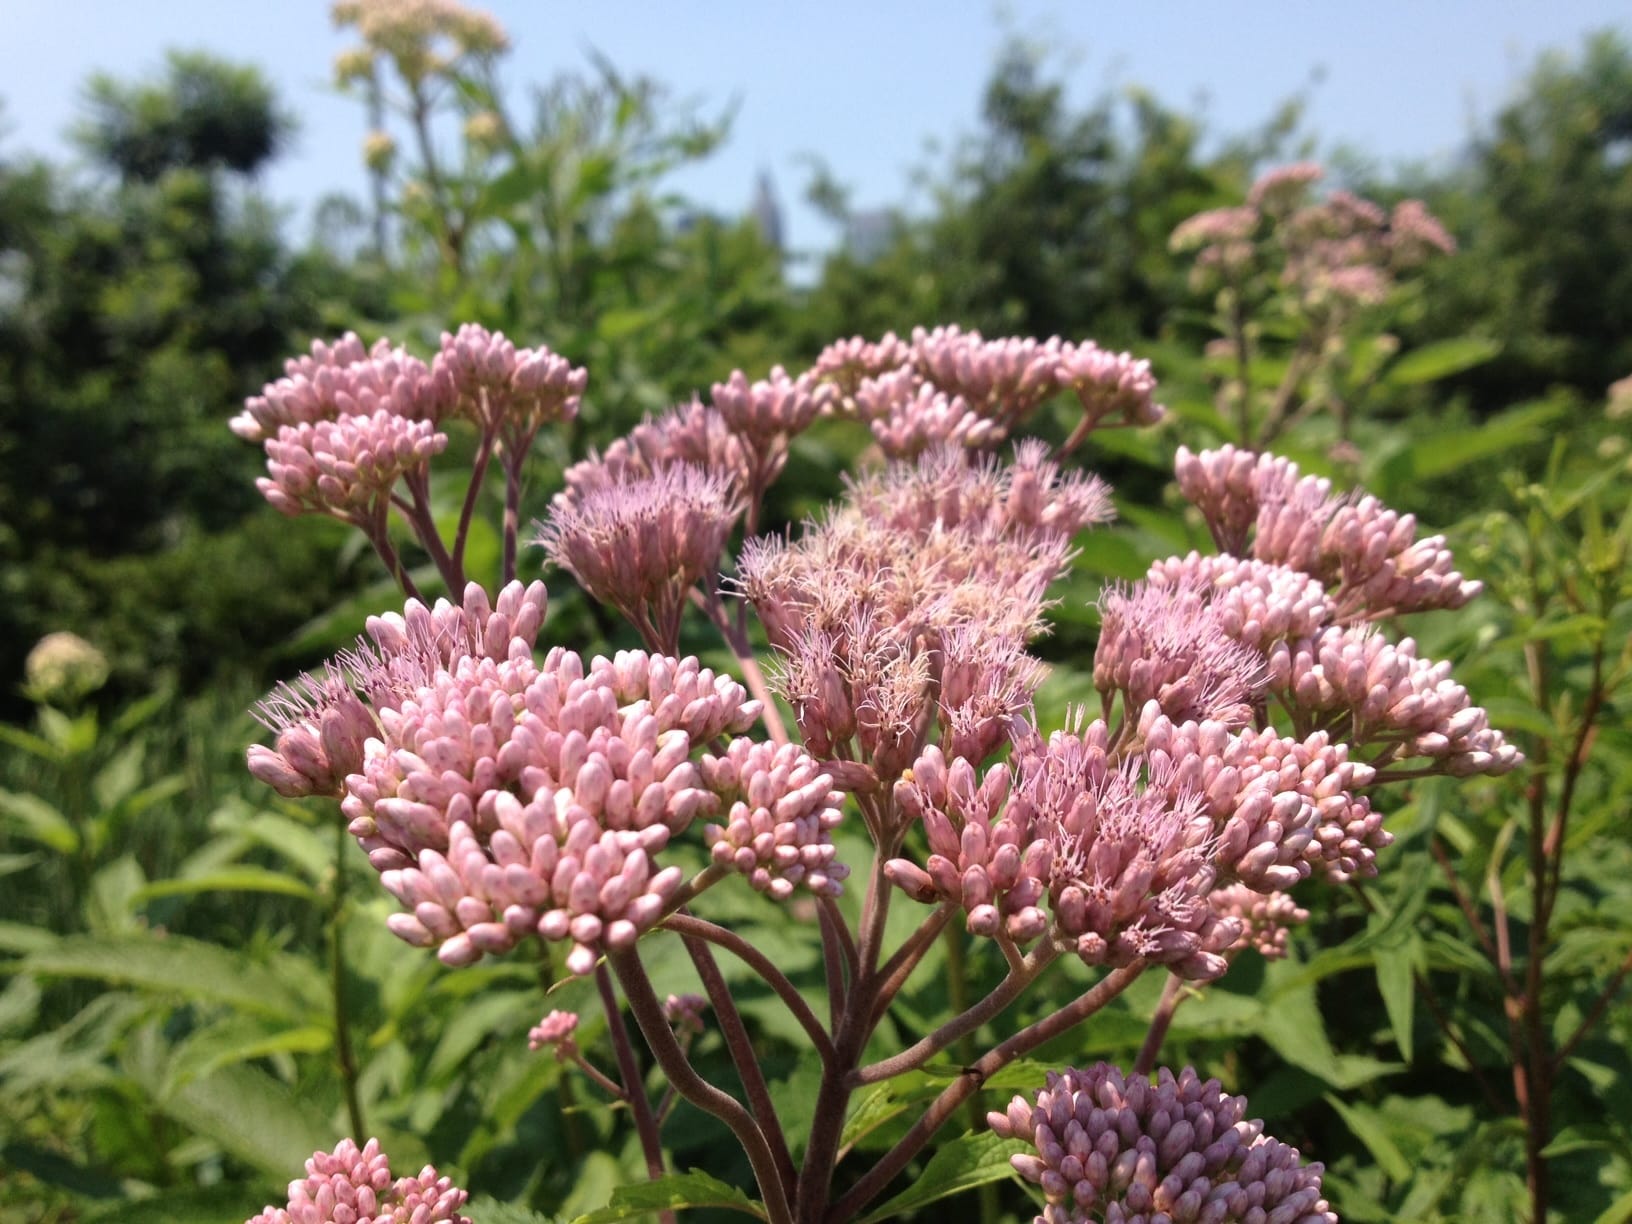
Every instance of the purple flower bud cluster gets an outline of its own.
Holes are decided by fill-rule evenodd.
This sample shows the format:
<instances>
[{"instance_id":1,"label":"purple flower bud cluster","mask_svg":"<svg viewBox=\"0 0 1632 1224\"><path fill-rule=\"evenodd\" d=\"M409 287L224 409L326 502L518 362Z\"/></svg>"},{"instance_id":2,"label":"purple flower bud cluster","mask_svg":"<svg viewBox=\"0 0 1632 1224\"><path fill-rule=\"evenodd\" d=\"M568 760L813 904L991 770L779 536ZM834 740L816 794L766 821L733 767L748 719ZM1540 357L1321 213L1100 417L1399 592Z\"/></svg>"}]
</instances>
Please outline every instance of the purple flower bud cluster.
<instances>
[{"instance_id":1,"label":"purple flower bud cluster","mask_svg":"<svg viewBox=\"0 0 1632 1224\"><path fill-rule=\"evenodd\" d=\"M792 379L781 366L773 367L767 379L752 381L740 370L733 371L725 382L711 385L711 403L732 431L761 456L767 456L774 445L802 432L810 426L822 406L810 375Z\"/></svg>"},{"instance_id":2,"label":"purple flower bud cluster","mask_svg":"<svg viewBox=\"0 0 1632 1224\"><path fill-rule=\"evenodd\" d=\"M1102 694L1121 693L1127 710L1141 710L1151 701L1176 721L1211 719L1233 726L1245 725L1252 717L1251 703L1267 678L1262 653L1228 635L1220 606L1204 597L1205 586L1187 574L1174 586L1141 581L1130 589L1111 586L1101 597L1102 627L1094 658L1094 685Z\"/></svg>"},{"instance_id":3,"label":"purple flower bud cluster","mask_svg":"<svg viewBox=\"0 0 1632 1224\"><path fill-rule=\"evenodd\" d=\"M1215 911L1242 922L1242 935L1226 953L1228 957L1252 947L1267 960L1283 959L1287 954L1290 929L1307 921L1310 913L1296 904L1291 896L1283 892L1261 893L1237 882L1214 890L1209 901Z\"/></svg>"},{"instance_id":4,"label":"purple flower bud cluster","mask_svg":"<svg viewBox=\"0 0 1632 1224\"><path fill-rule=\"evenodd\" d=\"M444 333L433 367L453 388L457 414L473 422L483 432L498 432L522 449L542 425L576 418L587 383L587 372L542 345L535 349L519 348L501 332L492 332L478 324L464 324L454 333Z\"/></svg>"},{"instance_id":5,"label":"purple flower bud cluster","mask_svg":"<svg viewBox=\"0 0 1632 1224\"><path fill-rule=\"evenodd\" d=\"M1246 1098L1225 1096L1217 1080L1202 1081L1192 1067L1175 1074L1162 1067L1154 1083L1101 1062L1085 1070L1071 1068L1048 1075L1045 1087L1032 1099L1015 1096L1005 1112L988 1114L988 1124L999 1136L1023 1141L1036 1151L1010 1157L1019 1175L1042 1188L1047 1204L1038 1224L1336 1224L1337 1217L1321 1194L1322 1164L1301 1162L1299 1151L1263 1134L1261 1121L1245 1119Z\"/></svg>"},{"instance_id":6,"label":"purple flower bud cluster","mask_svg":"<svg viewBox=\"0 0 1632 1224\"><path fill-rule=\"evenodd\" d=\"M1375 780L1373 767L1349 759L1347 746L1318 731L1302 740L1278 735L1274 728L1237 730L1217 721L1175 723L1151 704L1144 709L1137 729L1147 757L1164 762L1169 791L1201 794L1217 833L1217 864L1225 876L1264 892L1291 887L1314 869L1335 882L1376 875L1375 853L1393 841L1366 797L1355 793Z\"/></svg>"},{"instance_id":7,"label":"purple flower bud cluster","mask_svg":"<svg viewBox=\"0 0 1632 1224\"><path fill-rule=\"evenodd\" d=\"M450 378L382 338L367 350L355 333L348 333L332 345L314 340L310 356L291 358L285 364L285 376L265 386L260 395L246 399L244 411L230 421L230 429L242 439L259 442L276 436L281 427L337 420L345 415L370 417L381 411L410 420L440 422L453 407L454 393Z\"/></svg>"},{"instance_id":8,"label":"purple flower bud cluster","mask_svg":"<svg viewBox=\"0 0 1632 1224\"><path fill-rule=\"evenodd\" d=\"M824 403L829 411L867 423L887 458L909 459L940 444L970 450L988 450L998 445L1043 403L1064 391L1076 394L1084 414L1071 445L1092 430L1109 424L1146 425L1160 419L1164 410L1154 400L1156 384L1148 362L1100 348L1091 341L1073 342L1015 337L988 340L975 330L946 326L933 329L916 328L907 344L891 332L875 344L856 337L830 344L806 376L834 394Z\"/></svg>"},{"instance_id":9,"label":"purple flower bud cluster","mask_svg":"<svg viewBox=\"0 0 1632 1224\"><path fill-rule=\"evenodd\" d=\"M1311 638L1279 644L1270 655L1271 687L1298 719L1343 727L1355 742L1384 746L1378 765L1409 757L1426 757L1451 776L1507 773L1523 760L1521 753L1490 725L1485 709L1472 705L1465 689L1451 678L1449 663L1418 658L1413 638L1391 643L1371 627L1331 626Z\"/></svg>"},{"instance_id":10,"label":"purple flower bud cluster","mask_svg":"<svg viewBox=\"0 0 1632 1224\"><path fill-rule=\"evenodd\" d=\"M289 1183L287 1205L281 1208L269 1205L245 1224L472 1224L471 1220L459 1213L469 1195L427 1164L417 1176L392 1179L389 1164L376 1139L371 1139L360 1150L352 1139L343 1140L332 1153L318 1152L306 1161L307 1177Z\"/></svg>"},{"instance_id":11,"label":"purple flower bud cluster","mask_svg":"<svg viewBox=\"0 0 1632 1224\"><path fill-rule=\"evenodd\" d=\"M701 771L705 786L727 806L720 823L704 826L713 861L741 872L755 889L782 901L800 884L818 895L838 895L849 868L836 861L831 834L840 822L843 794L833 788L831 776L799 745L759 743L738 737L720 757L708 754L702 758Z\"/></svg>"},{"instance_id":12,"label":"purple flower bud cluster","mask_svg":"<svg viewBox=\"0 0 1632 1224\"><path fill-rule=\"evenodd\" d=\"M1372 202L1337 189L1318 202L1312 199L1313 186L1323 176L1320 166L1304 163L1271 170L1252 186L1243 205L1207 210L1181 222L1169 239L1173 250L1195 252L1192 282L1197 289L1212 288L1221 280L1239 290L1254 285L1259 292L1286 291L1299 309L1330 324L1356 307L1375 305L1388 297L1399 271L1418 266L1434 253L1452 253L1455 242L1420 200L1404 200L1389 214Z\"/></svg>"},{"instance_id":13,"label":"purple flower bud cluster","mask_svg":"<svg viewBox=\"0 0 1632 1224\"><path fill-rule=\"evenodd\" d=\"M1154 757L1112 762L1106 726L1096 721L1077 734L1058 732L1045 744L1035 737L1018 751L1019 773L1012 785L1009 765L997 765L977 782L974 765L960 757L948 763L939 748L929 747L895 786L896 803L906 815L922 821L931 852L923 868L901 857L886 863L886 877L917 900L950 900L963 907L970 932L1024 944L1046 935L1092 965L1124 966L1140 960L1166 964L1179 976L1210 981L1228 968L1223 954L1241 934L1238 921L1216 915L1206 901L1216 879L1211 825L1201 796L1169 787L1165 759Z\"/></svg>"},{"instance_id":14,"label":"purple flower bud cluster","mask_svg":"<svg viewBox=\"0 0 1632 1224\"><path fill-rule=\"evenodd\" d=\"M552 1010L536 1025L529 1030L528 1039L529 1049L533 1051L551 1050L559 1063L574 1058L579 1051L574 1037L581 1020L577 1013L557 1010Z\"/></svg>"},{"instance_id":15,"label":"purple flower bud cluster","mask_svg":"<svg viewBox=\"0 0 1632 1224\"><path fill-rule=\"evenodd\" d=\"M279 426L276 436L265 439L269 476L256 479L257 487L276 510L291 517L306 513L325 513L353 521L363 521L406 473L427 468L431 457L445 449L449 438L429 421L408 419L383 409L370 415L343 415L333 420Z\"/></svg>"},{"instance_id":16,"label":"purple flower bud cluster","mask_svg":"<svg viewBox=\"0 0 1632 1224\"><path fill-rule=\"evenodd\" d=\"M695 1036L703 1031L704 1025L703 1017L709 1005L705 997L694 994L669 994L664 1001L663 1008L665 1018L678 1032Z\"/></svg>"},{"instance_id":17,"label":"purple flower bud cluster","mask_svg":"<svg viewBox=\"0 0 1632 1224\"><path fill-rule=\"evenodd\" d=\"M650 476L623 475L580 496L558 495L536 539L553 563L567 569L593 598L615 607L639 629L649 647L677 652L680 622L690 592L701 580L712 584L719 569L721 552L742 508L728 478L686 463L661 467Z\"/></svg>"},{"instance_id":18,"label":"purple flower bud cluster","mask_svg":"<svg viewBox=\"0 0 1632 1224\"><path fill-rule=\"evenodd\" d=\"M835 341L822 350L809 372L818 382L833 386L844 396L854 396L864 380L873 379L913 363L913 349L892 331L876 342L857 336Z\"/></svg>"},{"instance_id":19,"label":"purple flower bud cluster","mask_svg":"<svg viewBox=\"0 0 1632 1224\"><path fill-rule=\"evenodd\" d=\"M304 673L292 682L281 683L254 711L256 718L276 736L274 749L255 744L247 750L248 772L287 798L323 795L337 798L343 791L345 777L361 766L365 741L377 733L377 723L341 670L329 665L320 674Z\"/></svg>"}]
</instances>

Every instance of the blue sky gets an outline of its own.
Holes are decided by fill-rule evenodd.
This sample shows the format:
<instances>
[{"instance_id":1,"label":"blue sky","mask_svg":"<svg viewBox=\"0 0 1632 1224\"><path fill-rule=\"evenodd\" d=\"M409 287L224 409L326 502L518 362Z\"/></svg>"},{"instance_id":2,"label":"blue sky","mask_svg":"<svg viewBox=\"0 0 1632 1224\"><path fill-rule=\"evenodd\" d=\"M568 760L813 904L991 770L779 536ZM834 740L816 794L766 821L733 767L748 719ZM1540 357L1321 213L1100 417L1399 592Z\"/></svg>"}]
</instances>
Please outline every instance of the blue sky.
<instances>
[{"instance_id":1,"label":"blue sky","mask_svg":"<svg viewBox=\"0 0 1632 1224\"><path fill-rule=\"evenodd\" d=\"M729 147L674 182L707 207L729 212L747 208L759 169L771 171L787 213L790 244L806 249L828 243L827 227L799 200L805 154L824 159L862 207L909 202L911 168L938 162L926 150L974 127L982 87L1005 29L1054 47L1078 98L1137 83L1172 105L1203 113L1213 134L1239 132L1263 121L1280 101L1301 90L1309 95L1308 127L1327 149L1340 141L1387 163L1452 158L1479 119L1494 111L1545 47L1576 48L1585 32L1613 25L1632 33L1624 0L1373 0L1345 3L1238 0L1230 4L1015 0L1001 5L895 0L828 0L824 3L490 0L516 45L506 75L513 87L585 65L587 49L599 49L625 72L648 71L684 98L739 107ZM294 206L297 225L311 201L334 189L363 194L359 150L366 126L360 106L329 88L329 62L347 40L331 29L324 0L0 0L0 80L6 148L65 155L63 134L78 114L81 83L95 69L128 77L155 68L167 47L199 48L262 66L302 121L297 146L266 180L273 197Z\"/></svg>"}]
</instances>

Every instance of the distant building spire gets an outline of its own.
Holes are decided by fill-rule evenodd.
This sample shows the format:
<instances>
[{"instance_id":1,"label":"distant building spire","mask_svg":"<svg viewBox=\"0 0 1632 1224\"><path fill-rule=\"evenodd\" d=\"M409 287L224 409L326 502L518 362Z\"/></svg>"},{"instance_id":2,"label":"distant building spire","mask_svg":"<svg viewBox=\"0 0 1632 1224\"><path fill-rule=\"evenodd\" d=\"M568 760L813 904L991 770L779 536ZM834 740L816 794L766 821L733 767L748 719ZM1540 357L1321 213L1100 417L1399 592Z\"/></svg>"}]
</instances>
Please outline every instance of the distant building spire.
<instances>
[{"instance_id":1,"label":"distant building spire","mask_svg":"<svg viewBox=\"0 0 1632 1224\"><path fill-rule=\"evenodd\" d=\"M756 189L751 209L751 215L766 243L780 253L784 251L784 233L782 212L769 171L761 170L758 176Z\"/></svg>"}]
</instances>

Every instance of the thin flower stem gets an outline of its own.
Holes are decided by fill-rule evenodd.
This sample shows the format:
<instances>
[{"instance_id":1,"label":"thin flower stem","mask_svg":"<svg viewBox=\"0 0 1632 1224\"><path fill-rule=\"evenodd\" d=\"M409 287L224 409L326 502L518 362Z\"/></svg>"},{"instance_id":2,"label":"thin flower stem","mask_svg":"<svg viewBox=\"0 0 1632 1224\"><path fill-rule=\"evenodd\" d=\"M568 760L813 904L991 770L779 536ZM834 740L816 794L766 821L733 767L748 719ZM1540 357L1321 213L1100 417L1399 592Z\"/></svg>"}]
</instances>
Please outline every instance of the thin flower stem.
<instances>
[{"instance_id":1,"label":"thin flower stem","mask_svg":"<svg viewBox=\"0 0 1632 1224\"><path fill-rule=\"evenodd\" d=\"M1019 996L1060 953L1056 946L1044 943L1027 959L1022 973L1011 972L981 1001L944 1024L912 1046L896 1055L853 1071L847 1080L852 1088L889 1079L919 1067L946 1049L965 1034L972 1033L1003 1010Z\"/></svg>"},{"instance_id":2,"label":"thin flower stem","mask_svg":"<svg viewBox=\"0 0 1632 1224\"><path fill-rule=\"evenodd\" d=\"M848 979L853 986L859 975L859 956L853 935L845 921L836 901L832 897L824 896L818 899L818 905L831 921L848 971Z\"/></svg>"},{"instance_id":3,"label":"thin flower stem","mask_svg":"<svg viewBox=\"0 0 1632 1224\"><path fill-rule=\"evenodd\" d=\"M779 745L789 743L789 735L742 623L734 623L717 589L711 589L698 600L708 618L718 630L724 643L734 656L744 683L753 697L762 704L762 720L773 741Z\"/></svg>"},{"instance_id":4,"label":"thin flower stem","mask_svg":"<svg viewBox=\"0 0 1632 1224\"><path fill-rule=\"evenodd\" d=\"M372 523L360 524L388 572L409 599L423 599L420 592L390 541L386 523L389 504L381 502Z\"/></svg>"},{"instance_id":5,"label":"thin flower stem","mask_svg":"<svg viewBox=\"0 0 1632 1224\"><path fill-rule=\"evenodd\" d=\"M692 960L715 1012L717 1023L741 1082L749 1108L769 1145L785 1194L794 1193L796 1186L796 1170L751 1040L729 989L707 942L695 936L682 936L682 940Z\"/></svg>"},{"instance_id":6,"label":"thin flower stem","mask_svg":"<svg viewBox=\"0 0 1632 1224\"><path fill-rule=\"evenodd\" d=\"M628 1092L618 1083L588 1061L579 1051L569 1060L590 1080L605 1091L615 1100L623 1101L628 1099Z\"/></svg>"},{"instance_id":7,"label":"thin flower stem","mask_svg":"<svg viewBox=\"0 0 1632 1224\"><path fill-rule=\"evenodd\" d=\"M342 928L342 921L346 898L346 857L349 839L344 821L336 822L335 872L329 919L331 942L331 985L335 1032L335 1052L352 1134L359 1137L368 1135L358 1089L358 1071L351 1039L351 1029L346 990L347 973Z\"/></svg>"},{"instance_id":8,"label":"thin flower stem","mask_svg":"<svg viewBox=\"0 0 1632 1224\"><path fill-rule=\"evenodd\" d=\"M525 451L518 451L506 454L504 462L506 485L503 519L503 542L501 586L512 582L516 578L522 470L525 458Z\"/></svg>"},{"instance_id":9,"label":"thin flower stem","mask_svg":"<svg viewBox=\"0 0 1632 1224\"><path fill-rule=\"evenodd\" d=\"M820 931L825 979L829 1001L829 1027L836 1032L845 1006L849 987L843 958L842 935L835 928L836 923L842 925L842 917L836 916L835 907L818 904L817 914Z\"/></svg>"},{"instance_id":10,"label":"thin flower stem","mask_svg":"<svg viewBox=\"0 0 1632 1224\"><path fill-rule=\"evenodd\" d=\"M429 471L428 464L424 471L409 474L404 480L411 494L411 501L405 507L397 498L393 499L420 543L437 568L450 594L457 598L464 584L462 572L455 566L436 526L429 495Z\"/></svg>"},{"instance_id":11,"label":"thin flower stem","mask_svg":"<svg viewBox=\"0 0 1632 1224\"><path fill-rule=\"evenodd\" d=\"M676 1090L696 1107L720 1119L733 1132L748 1157L765 1204L768 1224L791 1224L792 1217L768 1142L747 1110L739 1102L704 1079L694 1070L674 1034L635 950L609 953L610 962L623 986L631 1010L653 1054Z\"/></svg>"},{"instance_id":12,"label":"thin flower stem","mask_svg":"<svg viewBox=\"0 0 1632 1224\"><path fill-rule=\"evenodd\" d=\"M462 574L466 545L476 506L485 482L486 473L493 451L495 436L492 426L484 426L473 464L473 469L461 510L452 551L452 561L455 568Z\"/></svg>"},{"instance_id":13,"label":"thin flower stem","mask_svg":"<svg viewBox=\"0 0 1632 1224\"><path fill-rule=\"evenodd\" d=\"M1170 973L1139 1052L1133 1065L1133 1073L1147 1077L1154 1069L1175 1012L1185 998L1183 979Z\"/></svg>"},{"instance_id":14,"label":"thin flower stem","mask_svg":"<svg viewBox=\"0 0 1632 1224\"><path fill-rule=\"evenodd\" d=\"M666 904L660 921L677 913L703 892L730 874L730 869L716 863L712 863L679 888Z\"/></svg>"},{"instance_id":15,"label":"thin flower stem","mask_svg":"<svg viewBox=\"0 0 1632 1224\"><path fill-rule=\"evenodd\" d=\"M595 977L597 988L608 1025L608 1032L623 1085L623 1095L633 1115L650 1179L657 1180L663 1177L666 1171L656 1122L618 1001L604 962L596 965ZM664 1224L674 1224L673 1212L663 1212Z\"/></svg>"},{"instance_id":16,"label":"thin flower stem","mask_svg":"<svg viewBox=\"0 0 1632 1224\"><path fill-rule=\"evenodd\" d=\"M1146 967L1142 960L1113 971L1069 1005L1032 1024L998 1045L965 1070L940 1094L900 1141L827 1212L824 1219L835 1222L855 1219L862 1208L884 1190L926 1144L963 1101L979 1089L985 1081L1015 1059L1072 1028L1098 1011L1134 982Z\"/></svg>"},{"instance_id":17,"label":"thin flower stem","mask_svg":"<svg viewBox=\"0 0 1632 1224\"><path fill-rule=\"evenodd\" d=\"M824 1062L830 1062L834 1056L831 1040L795 986L776 966L770 958L737 933L691 914L680 912L671 915L661 924L688 941L701 940L717 945L736 956L757 973L785 1004L807 1034Z\"/></svg>"}]
</instances>

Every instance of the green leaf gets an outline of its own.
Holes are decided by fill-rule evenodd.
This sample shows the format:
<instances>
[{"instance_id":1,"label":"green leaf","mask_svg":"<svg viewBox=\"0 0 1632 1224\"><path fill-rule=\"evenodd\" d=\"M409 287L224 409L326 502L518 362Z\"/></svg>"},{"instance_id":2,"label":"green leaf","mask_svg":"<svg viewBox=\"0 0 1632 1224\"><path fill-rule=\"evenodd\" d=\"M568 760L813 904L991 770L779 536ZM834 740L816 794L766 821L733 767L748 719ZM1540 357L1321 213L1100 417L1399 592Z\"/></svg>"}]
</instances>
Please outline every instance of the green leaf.
<instances>
[{"instance_id":1,"label":"green leaf","mask_svg":"<svg viewBox=\"0 0 1632 1224\"><path fill-rule=\"evenodd\" d=\"M315 1151L330 1148L335 1140L331 1130L321 1119L309 1114L297 1104L286 1088L271 1076L249 1065L234 1065L186 1083L156 1102L161 1110L188 1129L212 1139L225 1150L260 1169L276 1180L288 1180Z\"/></svg>"},{"instance_id":2,"label":"green leaf","mask_svg":"<svg viewBox=\"0 0 1632 1224\"><path fill-rule=\"evenodd\" d=\"M1411 1179L1413 1166L1390 1136L1385 1123L1374 1111L1364 1105L1347 1103L1335 1094L1326 1094L1324 1099L1342 1118L1349 1129L1365 1146L1384 1173L1394 1181L1404 1183Z\"/></svg>"},{"instance_id":3,"label":"green leaf","mask_svg":"<svg viewBox=\"0 0 1632 1224\"><path fill-rule=\"evenodd\" d=\"M121 1191L119 1180L112 1175L79 1165L59 1154L21 1142L9 1142L0 1148L0 1167L26 1172L44 1183L61 1187L90 1198L104 1199L118 1196Z\"/></svg>"},{"instance_id":4,"label":"green leaf","mask_svg":"<svg viewBox=\"0 0 1632 1224\"><path fill-rule=\"evenodd\" d=\"M1593 1224L1629 1224L1632 1220L1632 1192L1628 1192L1617 1200L1596 1219Z\"/></svg>"},{"instance_id":5,"label":"green leaf","mask_svg":"<svg viewBox=\"0 0 1632 1224\"><path fill-rule=\"evenodd\" d=\"M41 759L53 762L60 762L62 755L58 748L47 740L10 724L0 723L0 743L7 743Z\"/></svg>"},{"instance_id":6,"label":"green leaf","mask_svg":"<svg viewBox=\"0 0 1632 1224\"><path fill-rule=\"evenodd\" d=\"M241 1010L299 1020L308 1014L302 1000L293 996L288 978L238 952L209 943L177 936L103 938L88 936L70 936L28 954L20 967L25 971L51 976L93 979L235 1007Z\"/></svg>"},{"instance_id":7,"label":"green leaf","mask_svg":"<svg viewBox=\"0 0 1632 1224\"><path fill-rule=\"evenodd\" d=\"M466 1209L470 1218L483 1224L557 1224L561 1217L539 1213L519 1205L502 1203L489 1196L482 1196L470 1200Z\"/></svg>"},{"instance_id":8,"label":"green leaf","mask_svg":"<svg viewBox=\"0 0 1632 1224\"><path fill-rule=\"evenodd\" d=\"M913 1210L940 1199L991 1182L1006 1179L1014 1175L1008 1158L1025 1147L1019 1140L1005 1139L991 1132L980 1131L964 1135L940 1147L911 1186L863 1218L862 1224L885 1219Z\"/></svg>"},{"instance_id":9,"label":"green leaf","mask_svg":"<svg viewBox=\"0 0 1632 1224\"><path fill-rule=\"evenodd\" d=\"M317 1024L285 1029L262 1017L233 1016L194 1035L177 1048L171 1072L177 1080L201 1078L231 1064L251 1061L280 1053L316 1053L328 1050L333 1044L333 1030Z\"/></svg>"},{"instance_id":10,"label":"green leaf","mask_svg":"<svg viewBox=\"0 0 1632 1224\"><path fill-rule=\"evenodd\" d=\"M40 861L41 855L37 852L25 854L0 854L0 878L15 874L28 869Z\"/></svg>"},{"instance_id":11,"label":"green leaf","mask_svg":"<svg viewBox=\"0 0 1632 1224\"><path fill-rule=\"evenodd\" d=\"M133 792L140 783L146 751L146 746L140 739L129 743L95 774L91 784L92 792L98 804L104 809L114 807Z\"/></svg>"},{"instance_id":12,"label":"green leaf","mask_svg":"<svg viewBox=\"0 0 1632 1224\"><path fill-rule=\"evenodd\" d=\"M46 929L27 924L0 921L0 951L24 954L51 947L58 943L60 937Z\"/></svg>"},{"instance_id":13,"label":"green leaf","mask_svg":"<svg viewBox=\"0 0 1632 1224\"><path fill-rule=\"evenodd\" d=\"M766 1218L764 1209L740 1190L696 1169L687 1173L667 1176L657 1180L632 1183L615 1189L607 1206L577 1217L572 1224L612 1224L662 1210L710 1207L737 1211L762 1219Z\"/></svg>"},{"instance_id":14,"label":"green leaf","mask_svg":"<svg viewBox=\"0 0 1632 1224\"><path fill-rule=\"evenodd\" d=\"M60 853L71 854L79 848L80 835L68 819L55 807L36 795L0 790L0 817L5 817L24 836Z\"/></svg>"},{"instance_id":15,"label":"green leaf","mask_svg":"<svg viewBox=\"0 0 1632 1224\"><path fill-rule=\"evenodd\" d=\"M199 876L155 881L137 890L131 897L132 906L138 906L159 898L188 895L206 892L229 891L270 893L311 899L317 895L310 886L286 874L251 865L243 865L213 871Z\"/></svg>"},{"instance_id":16,"label":"green leaf","mask_svg":"<svg viewBox=\"0 0 1632 1224\"><path fill-rule=\"evenodd\" d=\"M1412 938L1389 946L1376 949L1373 953L1373 961L1379 988L1396 1042L1405 1061L1410 1064L1413 1056L1413 1034L1415 993L1414 972L1420 962L1421 944L1420 939Z\"/></svg>"},{"instance_id":17,"label":"green leaf","mask_svg":"<svg viewBox=\"0 0 1632 1224\"><path fill-rule=\"evenodd\" d=\"M205 1188L181 1190L167 1188L143 1200L122 1199L95 1210L84 1217L91 1224L218 1224L222 1221L239 1219L259 1210L269 1196L244 1185L222 1185Z\"/></svg>"},{"instance_id":18,"label":"green leaf","mask_svg":"<svg viewBox=\"0 0 1632 1224\"><path fill-rule=\"evenodd\" d=\"M1418 385L1443 379L1489 361L1501 351L1501 345L1494 340L1472 336L1452 338L1423 345L1402 356L1394 363L1385 376L1386 381L1399 386Z\"/></svg>"}]
</instances>

